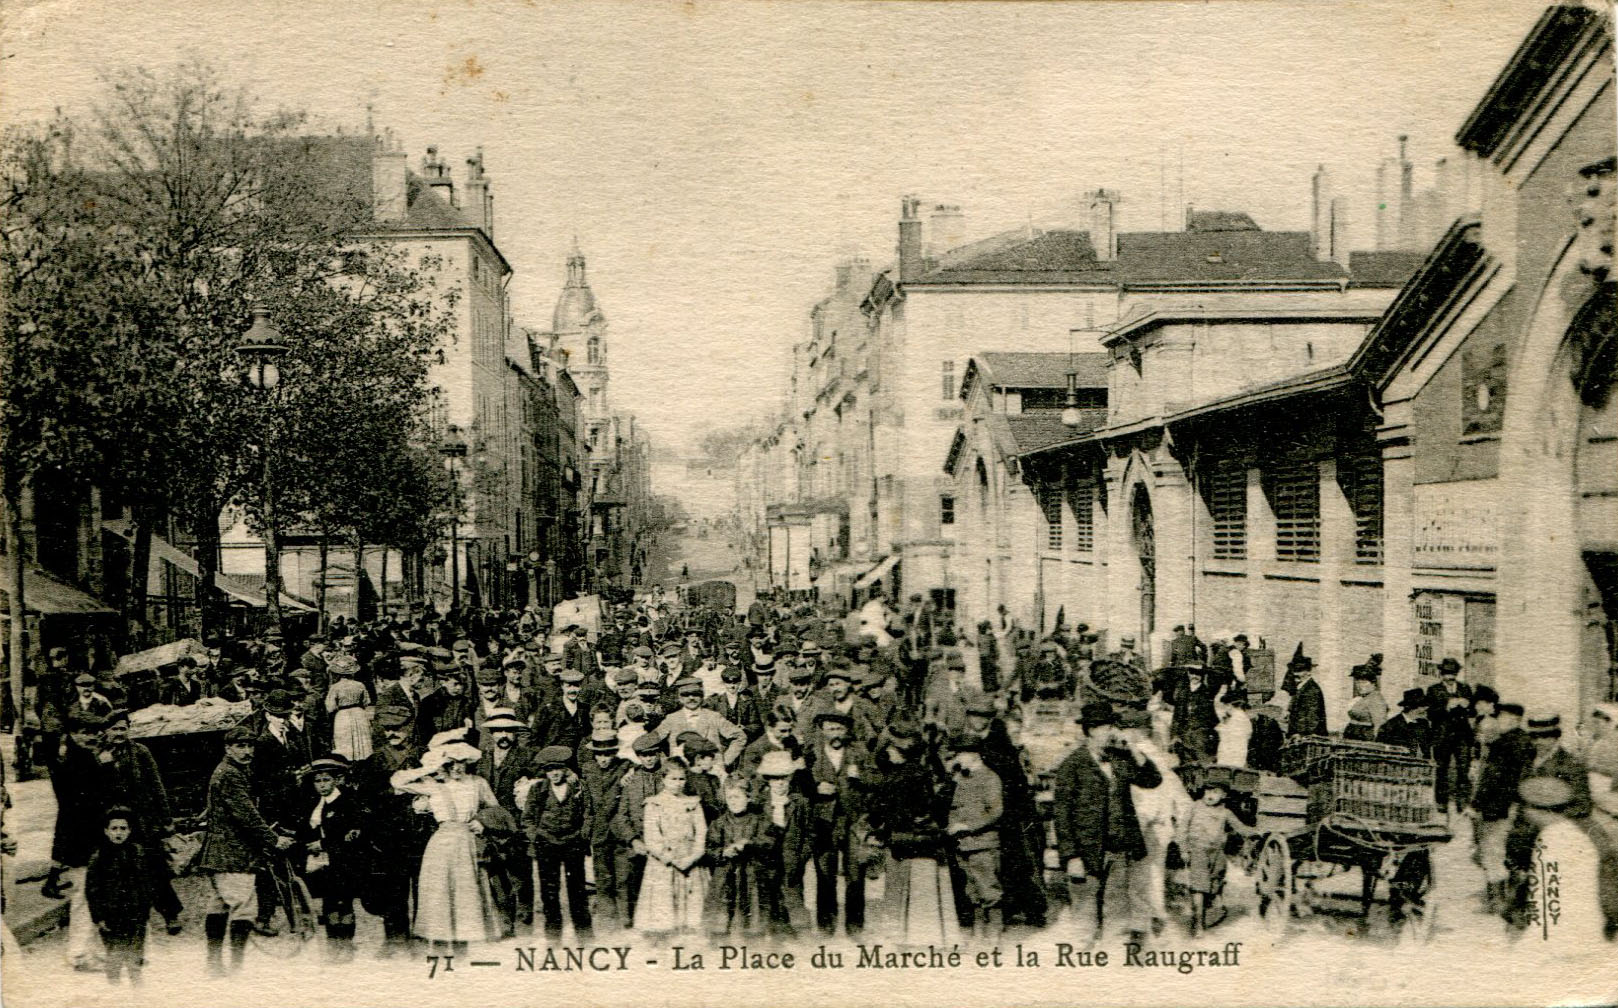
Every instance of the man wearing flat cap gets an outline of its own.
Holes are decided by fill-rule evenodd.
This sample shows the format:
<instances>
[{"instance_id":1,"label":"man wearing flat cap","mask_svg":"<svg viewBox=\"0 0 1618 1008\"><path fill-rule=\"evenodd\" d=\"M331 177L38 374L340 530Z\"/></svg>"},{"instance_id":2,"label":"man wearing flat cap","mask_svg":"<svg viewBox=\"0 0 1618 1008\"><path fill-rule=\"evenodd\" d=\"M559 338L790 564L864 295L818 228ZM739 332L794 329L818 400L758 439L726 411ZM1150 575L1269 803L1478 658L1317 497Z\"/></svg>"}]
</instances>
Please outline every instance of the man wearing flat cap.
<instances>
[{"instance_id":1,"label":"man wearing flat cap","mask_svg":"<svg viewBox=\"0 0 1618 1008\"><path fill-rule=\"evenodd\" d=\"M611 832L611 820L621 793L623 778L630 765L619 755L620 743L617 731L610 728L594 730L587 744L588 758L581 758L579 767L581 782L588 794L592 812L588 838L594 877L596 906L593 913L615 923L623 918L618 903L619 887L615 873L619 861Z\"/></svg>"},{"instance_id":2,"label":"man wearing flat cap","mask_svg":"<svg viewBox=\"0 0 1618 1008\"><path fill-rule=\"evenodd\" d=\"M1055 771L1054 818L1059 860L1067 872L1072 904L1080 910L1080 941L1095 941L1107 926L1133 933L1144 932L1146 907L1132 905L1131 893L1139 889L1135 878L1148 852L1129 788L1154 789L1162 784L1161 772L1117 730L1118 717L1106 700L1084 703L1078 720L1084 740Z\"/></svg>"},{"instance_id":3,"label":"man wearing flat cap","mask_svg":"<svg viewBox=\"0 0 1618 1008\"><path fill-rule=\"evenodd\" d=\"M682 733L690 731L700 735L719 748L724 766L728 768L735 765L747 743L747 739L741 728L727 720L720 714L703 706L703 689L700 681L694 677L687 677L677 681L675 685L680 707L663 719L661 730L670 740L670 754L675 754L673 743Z\"/></svg>"},{"instance_id":4,"label":"man wearing flat cap","mask_svg":"<svg viewBox=\"0 0 1618 1008\"><path fill-rule=\"evenodd\" d=\"M536 764L544 777L529 788L521 822L535 852L547 941L559 941L562 931L560 892L564 874L571 919L577 941L588 945L593 926L591 911L585 883L584 862L589 849L594 812L589 791L570 767L574 752L561 746L549 746L539 751Z\"/></svg>"},{"instance_id":5,"label":"man wearing flat cap","mask_svg":"<svg viewBox=\"0 0 1618 1008\"><path fill-rule=\"evenodd\" d=\"M249 773L260 739L252 730L239 725L224 736L225 755L209 779L207 805L209 812L206 831L196 859L197 870L209 878L212 900L205 922L208 971L215 976L224 974L223 948L228 933L232 971L240 968L249 935L259 926L256 875L266 869L270 855L278 855L294 844L291 835L278 835L260 813Z\"/></svg>"},{"instance_id":6,"label":"man wearing flat cap","mask_svg":"<svg viewBox=\"0 0 1618 1008\"><path fill-rule=\"evenodd\" d=\"M726 720L742 729L746 740L749 744L763 733L762 715L757 697L745 685L743 672L740 667L727 665L720 672L721 688L718 692L704 698L702 706L714 711Z\"/></svg>"}]
</instances>

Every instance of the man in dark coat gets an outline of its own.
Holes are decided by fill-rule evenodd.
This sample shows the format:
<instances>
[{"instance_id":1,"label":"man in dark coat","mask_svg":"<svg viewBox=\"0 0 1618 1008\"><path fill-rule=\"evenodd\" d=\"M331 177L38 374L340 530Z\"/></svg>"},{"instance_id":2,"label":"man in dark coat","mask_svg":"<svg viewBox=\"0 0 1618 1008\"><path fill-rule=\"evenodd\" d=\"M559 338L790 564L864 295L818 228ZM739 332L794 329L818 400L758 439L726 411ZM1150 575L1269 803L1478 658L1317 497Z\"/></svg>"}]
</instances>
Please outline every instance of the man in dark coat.
<instances>
[{"instance_id":1,"label":"man in dark coat","mask_svg":"<svg viewBox=\"0 0 1618 1008\"><path fill-rule=\"evenodd\" d=\"M439 733L472 727L475 700L468 692L468 675L464 670L453 665L440 664L434 669L438 688L422 699L417 715L423 745Z\"/></svg>"},{"instance_id":2,"label":"man in dark coat","mask_svg":"<svg viewBox=\"0 0 1618 1008\"><path fill-rule=\"evenodd\" d=\"M1431 732L1427 719L1428 707L1425 691L1416 686L1405 691L1399 703L1400 712L1387 720L1377 732L1376 741L1383 744L1401 746L1419 755L1426 756L1431 752Z\"/></svg>"},{"instance_id":3,"label":"man in dark coat","mask_svg":"<svg viewBox=\"0 0 1618 1008\"><path fill-rule=\"evenodd\" d=\"M1218 746L1218 715L1215 709L1216 687L1208 678L1201 666L1187 666L1170 695L1173 708L1170 733L1174 750L1184 762L1213 763Z\"/></svg>"},{"instance_id":4,"label":"man in dark coat","mask_svg":"<svg viewBox=\"0 0 1618 1008\"><path fill-rule=\"evenodd\" d=\"M312 759L306 736L293 725L290 719L295 703L293 693L285 690L273 690L265 698L251 766L253 790L260 812L273 828L296 832L308 810L309 798L300 786L299 773ZM271 920L280 900L273 878L267 869L258 874L258 919L254 931L265 936L273 936L279 932Z\"/></svg>"},{"instance_id":5,"label":"man in dark coat","mask_svg":"<svg viewBox=\"0 0 1618 1008\"><path fill-rule=\"evenodd\" d=\"M1437 764L1435 798L1440 810L1447 810L1451 793L1450 774L1452 766L1455 778L1453 791L1459 807L1464 808L1470 792L1470 766L1475 737L1471 685L1459 681L1460 663L1452 658L1444 658L1440 665L1440 680L1427 688L1428 716L1433 746L1432 754Z\"/></svg>"},{"instance_id":6,"label":"man in dark coat","mask_svg":"<svg viewBox=\"0 0 1618 1008\"><path fill-rule=\"evenodd\" d=\"M482 722L482 730L489 737L476 773L488 782L499 804L518 823L522 822L523 809L517 802L515 788L521 779L537 780L543 775L533 749L520 743L527 726L509 710L498 709ZM496 897L506 921L510 922L514 931L531 930L533 917L533 863L527 845L518 843L501 846L498 864L491 866L491 882L498 882Z\"/></svg>"},{"instance_id":7,"label":"man in dark coat","mask_svg":"<svg viewBox=\"0 0 1618 1008\"><path fill-rule=\"evenodd\" d=\"M1288 714L1287 738L1306 736L1326 736L1328 732L1326 705L1322 689L1313 677L1314 661L1306 656L1299 656L1292 659L1290 670L1295 675L1297 687L1293 694Z\"/></svg>"},{"instance_id":8,"label":"man in dark coat","mask_svg":"<svg viewBox=\"0 0 1618 1008\"><path fill-rule=\"evenodd\" d=\"M1045 927L1048 906L1043 884L1044 821L1039 815L1021 756L991 698L978 694L965 703L965 733L979 740L983 762L998 778L1002 787L1002 813L998 824L1000 859L999 874L1003 897L1001 906L1005 925L1020 923L1033 927Z\"/></svg>"},{"instance_id":9,"label":"man in dark coat","mask_svg":"<svg viewBox=\"0 0 1618 1008\"><path fill-rule=\"evenodd\" d=\"M580 693L585 676L575 668L566 668L559 673L560 695L544 703L535 712L531 737L534 745L539 748L560 746L572 752L590 732L590 711Z\"/></svg>"},{"instance_id":10,"label":"man in dark coat","mask_svg":"<svg viewBox=\"0 0 1618 1008\"><path fill-rule=\"evenodd\" d=\"M1130 906L1131 875L1148 852L1128 788L1155 788L1163 782L1159 770L1115 730L1117 716L1106 701L1093 701L1084 705L1078 720L1084 731L1084 742L1059 765L1055 773L1054 818L1059 860L1067 872L1074 905L1083 908L1081 939L1098 940L1106 923L1135 934L1144 931L1143 908Z\"/></svg>"},{"instance_id":11,"label":"man in dark coat","mask_svg":"<svg viewBox=\"0 0 1618 1008\"><path fill-rule=\"evenodd\" d=\"M129 739L129 718L127 712L116 711L107 719L103 737L102 769L105 776L104 793L130 810L135 819L132 825L153 862L152 870L154 906L164 917L168 934L178 934L181 929L179 918L182 906L174 890L162 841L174 834L175 829L167 794L154 758L146 745Z\"/></svg>"},{"instance_id":12,"label":"man in dark coat","mask_svg":"<svg viewBox=\"0 0 1618 1008\"><path fill-rule=\"evenodd\" d=\"M396 771L418 766L422 750L414 743L415 731L410 710L404 706L379 707L373 719L384 739L351 775L371 818L363 843L364 873L361 901L367 910L383 919L384 944L378 955L387 958L400 952L409 940L411 893L419 875L420 860L431 829L431 818L414 813L412 795L395 792L390 779Z\"/></svg>"},{"instance_id":13,"label":"man in dark coat","mask_svg":"<svg viewBox=\"0 0 1618 1008\"><path fill-rule=\"evenodd\" d=\"M838 912L838 887L842 882L845 930L854 939L863 931L866 878L866 782L871 778L870 749L852 742L853 717L832 709L819 713L818 740L806 751L809 773L815 788L809 795L813 826L813 858L816 876L816 924L822 935L830 935L835 928Z\"/></svg>"},{"instance_id":14,"label":"man in dark coat","mask_svg":"<svg viewBox=\"0 0 1618 1008\"><path fill-rule=\"evenodd\" d=\"M110 803L99 758L104 721L99 716L81 712L67 716L60 724L67 731L55 751L47 754L51 785L55 796L56 814L51 850L52 863L42 893L49 899L62 899L68 889L76 889L82 895L84 871L99 841L102 815Z\"/></svg>"},{"instance_id":15,"label":"man in dark coat","mask_svg":"<svg viewBox=\"0 0 1618 1008\"><path fill-rule=\"evenodd\" d=\"M224 973L223 948L228 928L232 970L240 968L248 937L257 925L256 875L268 868L268 858L293 846L291 835L278 835L260 812L252 785L251 768L259 748L260 737L243 725L225 733L225 756L210 778L206 810L207 828L196 861L197 870L209 877L213 900L205 922L208 970L215 976Z\"/></svg>"},{"instance_id":16,"label":"man in dark coat","mask_svg":"<svg viewBox=\"0 0 1618 1008\"><path fill-rule=\"evenodd\" d=\"M1178 666L1194 664L1200 664L1198 643L1195 638L1188 634L1184 625L1176 625L1169 647L1168 664Z\"/></svg>"},{"instance_id":17,"label":"man in dark coat","mask_svg":"<svg viewBox=\"0 0 1618 1008\"><path fill-rule=\"evenodd\" d=\"M1508 874L1506 864L1506 844L1511 825L1511 813L1517 801L1518 789L1535 757L1535 746L1521 726L1524 709L1522 705L1510 702L1497 704L1496 713L1499 733L1485 748L1472 805L1479 822L1477 843L1479 859L1485 876L1485 907L1493 914L1506 909Z\"/></svg>"},{"instance_id":18,"label":"man in dark coat","mask_svg":"<svg viewBox=\"0 0 1618 1008\"><path fill-rule=\"evenodd\" d=\"M722 690L703 699L702 706L718 713L728 721L741 728L749 744L763 734L764 728L758 698L744 686L744 674L741 667L726 665L721 672Z\"/></svg>"}]
</instances>

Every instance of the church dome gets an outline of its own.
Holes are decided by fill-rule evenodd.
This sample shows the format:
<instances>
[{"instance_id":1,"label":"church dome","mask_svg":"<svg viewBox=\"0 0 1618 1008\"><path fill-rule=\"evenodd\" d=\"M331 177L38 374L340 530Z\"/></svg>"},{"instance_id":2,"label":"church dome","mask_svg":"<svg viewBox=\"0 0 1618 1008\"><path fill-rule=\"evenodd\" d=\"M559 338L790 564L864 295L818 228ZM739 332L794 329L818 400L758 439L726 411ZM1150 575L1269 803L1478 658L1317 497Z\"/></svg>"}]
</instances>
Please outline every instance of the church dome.
<instances>
[{"instance_id":1,"label":"church dome","mask_svg":"<svg viewBox=\"0 0 1618 1008\"><path fill-rule=\"evenodd\" d=\"M552 331L557 333L577 331L604 320L585 276L585 259L576 249L567 262L567 279L554 311Z\"/></svg>"}]
</instances>

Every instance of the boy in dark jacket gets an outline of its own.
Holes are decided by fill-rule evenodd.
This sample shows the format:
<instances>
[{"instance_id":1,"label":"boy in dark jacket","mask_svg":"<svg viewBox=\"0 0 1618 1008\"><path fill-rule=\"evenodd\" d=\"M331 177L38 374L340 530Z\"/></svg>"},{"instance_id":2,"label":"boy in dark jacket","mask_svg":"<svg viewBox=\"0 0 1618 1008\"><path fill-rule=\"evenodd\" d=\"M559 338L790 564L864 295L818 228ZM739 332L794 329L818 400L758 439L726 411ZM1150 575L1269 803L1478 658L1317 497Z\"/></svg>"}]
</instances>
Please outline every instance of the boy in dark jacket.
<instances>
[{"instance_id":1,"label":"boy in dark jacket","mask_svg":"<svg viewBox=\"0 0 1618 1008\"><path fill-rule=\"evenodd\" d=\"M762 873L765 854L772 846L766 827L765 816L750 803L748 783L743 778L731 777L723 788L725 811L709 822L706 837L707 857L712 873L705 909L708 933L717 941L739 934L745 938L765 934L768 924Z\"/></svg>"},{"instance_id":2,"label":"boy in dark jacket","mask_svg":"<svg viewBox=\"0 0 1618 1008\"><path fill-rule=\"evenodd\" d=\"M350 762L339 753L331 753L310 765L311 782L318 800L301 834L308 856L303 865L310 868L310 882L322 899L320 916L327 938L327 960L346 963L353 958L353 942L356 926L353 906L365 861L362 851L362 834L368 815L357 792L346 785Z\"/></svg>"},{"instance_id":3,"label":"boy in dark jacket","mask_svg":"<svg viewBox=\"0 0 1618 1008\"><path fill-rule=\"evenodd\" d=\"M571 917L577 942L588 944L592 930L592 916L585 886L584 861L590 850L591 823L594 817L589 791L568 765L573 755L568 746L554 745L542 749L537 756L537 764L546 777L532 785L527 794L522 824L533 846L539 877L540 894L546 933L551 940L559 940L562 932L560 890L564 871Z\"/></svg>"},{"instance_id":4,"label":"boy in dark jacket","mask_svg":"<svg viewBox=\"0 0 1618 1008\"><path fill-rule=\"evenodd\" d=\"M85 894L92 917L106 949L105 970L109 982L116 983L126 971L131 984L139 984L147 925L156 894L152 863L145 849L134 837L135 814L125 806L115 806L104 817L103 840L92 856L87 870Z\"/></svg>"}]
</instances>

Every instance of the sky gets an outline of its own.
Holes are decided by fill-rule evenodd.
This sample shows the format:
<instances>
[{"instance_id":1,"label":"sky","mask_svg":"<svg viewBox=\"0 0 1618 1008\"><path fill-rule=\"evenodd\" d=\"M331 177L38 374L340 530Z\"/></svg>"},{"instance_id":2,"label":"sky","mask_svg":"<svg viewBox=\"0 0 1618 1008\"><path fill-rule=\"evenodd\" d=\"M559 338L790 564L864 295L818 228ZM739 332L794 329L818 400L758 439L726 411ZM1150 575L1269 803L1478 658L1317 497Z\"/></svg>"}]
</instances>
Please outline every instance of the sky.
<instances>
[{"instance_id":1,"label":"sky","mask_svg":"<svg viewBox=\"0 0 1618 1008\"><path fill-rule=\"evenodd\" d=\"M1331 166L1349 203L1351 248L1371 247L1373 170L1405 133L1418 169L1455 152L1451 138L1545 6L1543 0L1214 0L1100 0L1044 3L662 2L212 0L11 0L0 34L0 116L15 122L82 112L98 99L100 75L132 64L161 69L198 54L268 105L304 109L323 130L393 129L416 167L430 144L461 173L465 158L481 145L495 195L495 240L513 266L512 303L518 325L547 329L575 236L608 324L612 399L667 449L688 450L702 431L767 415L779 405L793 343L805 336L808 307L826 291L838 258L862 253L880 267L892 259L901 195L963 206L968 240L1020 225L1074 223L1081 193L1103 186L1121 192L1121 230L1177 227L1185 205L1247 211L1266 229L1307 230L1310 176L1319 163Z\"/></svg>"}]
</instances>

